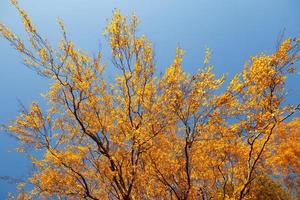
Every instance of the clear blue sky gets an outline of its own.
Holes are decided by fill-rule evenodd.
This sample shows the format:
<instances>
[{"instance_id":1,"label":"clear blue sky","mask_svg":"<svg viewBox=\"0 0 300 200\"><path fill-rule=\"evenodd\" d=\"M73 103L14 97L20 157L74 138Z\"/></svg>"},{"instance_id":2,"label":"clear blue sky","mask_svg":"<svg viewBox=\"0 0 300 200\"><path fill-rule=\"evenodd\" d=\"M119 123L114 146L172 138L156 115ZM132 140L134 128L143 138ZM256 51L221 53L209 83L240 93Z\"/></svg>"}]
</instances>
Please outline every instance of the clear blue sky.
<instances>
[{"instance_id":1,"label":"clear blue sky","mask_svg":"<svg viewBox=\"0 0 300 200\"><path fill-rule=\"evenodd\" d=\"M135 12L141 20L140 33L144 33L153 43L158 71L164 71L171 63L176 46L180 45L185 51L184 68L189 72L195 72L202 62L205 46L209 47L213 52L213 63L217 74L227 73L229 77L243 68L243 64L252 56L261 52L270 53L274 51L277 37L282 30L286 28L286 36L295 37L300 35L300 0L188 0L184 1L180 0L89 0L82 1L76 0L19 0L21 6L27 11L40 32L54 42L58 41L59 35L56 19L59 15L64 21L70 36L81 49L93 52L100 46L108 63L108 74L113 74L114 70L109 61L109 51L106 42L101 33L111 15L114 8L120 9L123 14L129 14ZM0 89L1 93L0 104L0 124L6 123L14 119L18 112L18 98L28 107L31 101L37 101L46 104L39 95L46 92L49 85L48 81L38 76L22 64L21 56L8 46L7 42L0 38ZM25 156L13 152L17 144L13 138L0 133L0 176L8 176L25 179L30 172L30 165L26 160ZM0 0L0 20L6 24L14 31L24 36L20 20L16 12L7 0ZM291 102L300 102L300 93L298 87L300 83L299 75L295 75L289 82ZM7 192L14 192L15 185L0 181L0 199L5 199Z\"/></svg>"}]
</instances>

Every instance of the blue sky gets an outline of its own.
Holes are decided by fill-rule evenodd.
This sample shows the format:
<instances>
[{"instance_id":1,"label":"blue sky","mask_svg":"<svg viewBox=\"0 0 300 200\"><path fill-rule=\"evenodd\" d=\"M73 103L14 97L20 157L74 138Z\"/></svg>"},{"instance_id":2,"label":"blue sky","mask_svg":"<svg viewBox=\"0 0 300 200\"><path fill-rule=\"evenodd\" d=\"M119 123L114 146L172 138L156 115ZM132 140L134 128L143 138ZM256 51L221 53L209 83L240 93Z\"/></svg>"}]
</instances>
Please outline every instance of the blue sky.
<instances>
[{"instance_id":1,"label":"blue sky","mask_svg":"<svg viewBox=\"0 0 300 200\"><path fill-rule=\"evenodd\" d=\"M120 9L123 14L130 14L134 11L141 20L140 32L146 35L153 43L155 54L156 66L159 72L164 71L172 61L176 46L180 45L185 51L184 69L189 72L195 72L201 65L205 47L209 47L213 52L212 63L215 67L215 72L220 75L224 73L231 77L237 72L241 71L245 62L251 57L261 52L272 53L275 48L277 38L281 30L286 29L286 37L293 37L300 36L300 0L188 0L184 1L174 0L91 0L53 0L49 1L43 0L19 0L20 4L29 14L41 34L47 37L51 42L56 43L59 38L59 31L56 21L56 16L64 20L70 37L81 49L93 52L100 48L108 65L108 76L112 76L114 69L109 61L109 51L106 41L101 34L114 8ZM18 112L18 98L27 107L31 101L37 101L45 105L44 99L39 95L46 92L49 85L48 81L38 76L32 71L24 66L20 55L10 48L7 42L0 38L0 89L1 93L0 104L0 124L4 124L14 119ZM13 138L1 133L0 138L0 176L8 176L25 179L30 172L30 165L26 160L26 156L14 153L17 144ZM16 12L7 0L0 0L0 20L17 33L24 36L20 20ZM299 75L294 75L289 82L290 102L296 103L300 101L300 92L296 88L300 83ZM0 181L0 199L5 199L7 192L14 192L15 185Z\"/></svg>"}]
</instances>

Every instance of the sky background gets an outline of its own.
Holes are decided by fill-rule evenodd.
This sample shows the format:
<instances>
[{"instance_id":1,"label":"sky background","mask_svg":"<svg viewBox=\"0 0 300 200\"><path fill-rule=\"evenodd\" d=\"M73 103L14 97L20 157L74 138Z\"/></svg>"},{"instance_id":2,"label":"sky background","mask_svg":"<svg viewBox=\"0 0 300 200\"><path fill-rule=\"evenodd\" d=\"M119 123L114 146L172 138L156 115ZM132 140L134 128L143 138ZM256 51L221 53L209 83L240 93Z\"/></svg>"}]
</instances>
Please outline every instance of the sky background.
<instances>
[{"instance_id":1,"label":"sky background","mask_svg":"<svg viewBox=\"0 0 300 200\"><path fill-rule=\"evenodd\" d=\"M185 51L184 62L184 69L190 73L194 72L201 67L205 47L209 47L213 53L212 63L215 67L216 74L220 75L224 73L231 77L242 70L244 64L249 58L262 52L267 53L273 53L276 47L277 38L282 30L286 30L285 37L295 37L300 36L300 0L184 0L102 0L19 0L20 6L26 10L40 33L45 36L55 45L60 37L56 18L59 17L64 20L70 37L78 47L94 54L99 47L102 51L104 60L107 64L108 78L112 80L115 70L109 60L110 56L107 42L102 34L105 26L115 8L120 9L122 13L127 15L135 12L142 22L139 28L140 33L145 35L152 41L155 53L156 65L158 72L163 72L171 63L174 56L176 46L180 45ZM25 106L29 106L31 101L36 101L45 106L45 102L41 94L47 92L50 82L40 77L22 64L22 57L12 49L4 39L0 37L0 124L6 124L15 118L19 112L18 98ZM17 142L11 137L0 131L0 177L9 176L16 179L26 179L31 169L25 155L19 154L13 151L17 146ZM8 0L0 0L0 21L25 38L20 19L16 11L10 4ZM293 75L288 83L290 103L300 103L300 92L298 88L300 83L299 75ZM0 199L5 199L8 192L15 192L15 184L0 179Z\"/></svg>"}]
</instances>

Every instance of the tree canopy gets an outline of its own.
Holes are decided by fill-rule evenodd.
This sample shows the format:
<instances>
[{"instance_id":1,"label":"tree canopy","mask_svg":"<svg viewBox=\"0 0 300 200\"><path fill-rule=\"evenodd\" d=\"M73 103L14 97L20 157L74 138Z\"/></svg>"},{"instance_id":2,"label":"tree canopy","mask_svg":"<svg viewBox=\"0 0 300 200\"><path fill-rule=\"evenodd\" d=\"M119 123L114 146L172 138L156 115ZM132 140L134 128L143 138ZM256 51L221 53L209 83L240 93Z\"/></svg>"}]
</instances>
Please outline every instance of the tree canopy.
<instances>
[{"instance_id":1,"label":"tree canopy","mask_svg":"<svg viewBox=\"0 0 300 200\"><path fill-rule=\"evenodd\" d=\"M20 185L19 199L47 198L62 199L181 199L294 199L299 195L300 179L300 119L294 115L300 109L300 105L291 105L286 102L287 93L286 82L288 77L296 72L295 64L299 57L300 38L290 38L283 40L274 53L270 55L262 54L252 57L239 72L230 80L215 74L209 62L212 53L207 49L202 65L193 75L183 71L182 64L184 53L181 48L177 48L173 62L161 76L155 69L153 48L147 38L136 31L140 20L134 15L130 17L122 16L119 10L115 11L104 32L111 48L111 62L117 71L114 81L108 81L104 75L105 66L100 51L93 56L77 48L68 35L62 20L57 20L63 37L56 47L49 43L45 37L41 36L27 14L16 1L12 0L22 19L28 40L23 40L6 26L0 22L0 32L15 49L23 55L25 64L39 74L51 80L52 84L45 98L49 105L47 110L42 110L37 102L33 102L29 109L24 109L13 123L9 124L5 129L20 141L20 152L30 148L43 152L43 158L35 157L34 152L30 158L35 168L34 173L28 182ZM33 185L33 190L22 190L25 184Z\"/></svg>"}]
</instances>

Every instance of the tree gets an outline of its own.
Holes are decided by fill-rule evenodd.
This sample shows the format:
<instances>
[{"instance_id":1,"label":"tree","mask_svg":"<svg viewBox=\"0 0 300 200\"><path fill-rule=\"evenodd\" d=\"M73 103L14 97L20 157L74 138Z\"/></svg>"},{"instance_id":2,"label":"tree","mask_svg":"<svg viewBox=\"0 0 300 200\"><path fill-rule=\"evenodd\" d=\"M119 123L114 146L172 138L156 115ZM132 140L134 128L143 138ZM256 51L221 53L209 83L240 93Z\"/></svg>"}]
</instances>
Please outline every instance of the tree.
<instances>
[{"instance_id":1,"label":"tree","mask_svg":"<svg viewBox=\"0 0 300 200\"><path fill-rule=\"evenodd\" d=\"M209 61L211 54L207 49L202 68L192 75L185 73L182 69L183 50L177 48L174 61L162 76L156 76L151 43L136 32L139 21L135 15L130 18L122 16L118 10L115 11L111 21L105 29L105 34L110 44L113 65L119 70L114 81L108 82L103 75L104 69L100 51L96 56L92 57L78 49L68 37L63 21L57 20L63 36L57 48L53 47L37 30L24 10L13 0L12 4L16 7L23 21L28 37L27 44L1 22L0 29L2 36L7 39L12 46L24 56L24 63L39 74L51 80L52 84L45 97L50 107L44 112L35 101L28 110L24 109L14 122L6 127L7 131L18 138L22 147L32 147L43 152L43 159L30 158L35 167L35 173L27 182L35 187L30 191L20 193L21 199L42 198L73 199L247 199L254 198L268 187L258 187L259 180L271 180L278 176L280 185L295 197L300 184L299 173L299 133L300 119L294 116L300 105L289 105L285 103L286 92L285 85L287 77L295 72L294 64L299 56L298 52L300 45L299 38L284 40L273 55L262 54L251 59L240 73L234 76L225 89L221 88L225 81L225 75L217 78Z\"/></svg>"}]
</instances>

